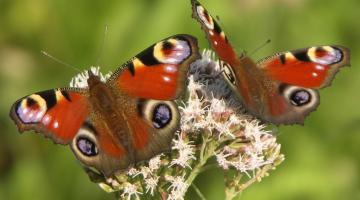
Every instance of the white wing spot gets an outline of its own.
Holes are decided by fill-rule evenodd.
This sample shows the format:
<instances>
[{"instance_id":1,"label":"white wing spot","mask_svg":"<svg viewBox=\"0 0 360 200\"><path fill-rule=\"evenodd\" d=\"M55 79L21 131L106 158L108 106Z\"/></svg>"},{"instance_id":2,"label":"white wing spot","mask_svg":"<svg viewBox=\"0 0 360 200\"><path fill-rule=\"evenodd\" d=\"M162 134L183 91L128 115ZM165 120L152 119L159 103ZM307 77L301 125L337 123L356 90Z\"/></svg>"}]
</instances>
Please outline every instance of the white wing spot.
<instances>
[{"instance_id":1,"label":"white wing spot","mask_svg":"<svg viewBox=\"0 0 360 200\"><path fill-rule=\"evenodd\" d=\"M47 115L43 118L42 123L43 121L44 125L48 125L50 121L51 117L48 115Z\"/></svg>"},{"instance_id":2,"label":"white wing spot","mask_svg":"<svg viewBox=\"0 0 360 200\"><path fill-rule=\"evenodd\" d=\"M164 78L163 76L163 78L165 82L170 82L170 78L165 76Z\"/></svg>"},{"instance_id":3,"label":"white wing spot","mask_svg":"<svg viewBox=\"0 0 360 200\"><path fill-rule=\"evenodd\" d=\"M169 65L165 67L165 71L169 73L173 73L177 71L177 68L173 66Z\"/></svg>"},{"instance_id":4,"label":"white wing spot","mask_svg":"<svg viewBox=\"0 0 360 200\"><path fill-rule=\"evenodd\" d=\"M56 130L59 126L59 124L56 120L53 125L53 126Z\"/></svg>"},{"instance_id":5,"label":"white wing spot","mask_svg":"<svg viewBox=\"0 0 360 200\"><path fill-rule=\"evenodd\" d=\"M206 13L205 9L201 6L197 6L197 13L200 19L203 23L208 29L214 29L214 24L212 18L210 16L206 17L205 13Z\"/></svg>"},{"instance_id":6,"label":"white wing spot","mask_svg":"<svg viewBox=\"0 0 360 200\"><path fill-rule=\"evenodd\" d=\"M325 67L321 65L316 65L316 67L314 67L318 70L322 70L321 71L325 69Z\"/></svg>"}]
</instances>

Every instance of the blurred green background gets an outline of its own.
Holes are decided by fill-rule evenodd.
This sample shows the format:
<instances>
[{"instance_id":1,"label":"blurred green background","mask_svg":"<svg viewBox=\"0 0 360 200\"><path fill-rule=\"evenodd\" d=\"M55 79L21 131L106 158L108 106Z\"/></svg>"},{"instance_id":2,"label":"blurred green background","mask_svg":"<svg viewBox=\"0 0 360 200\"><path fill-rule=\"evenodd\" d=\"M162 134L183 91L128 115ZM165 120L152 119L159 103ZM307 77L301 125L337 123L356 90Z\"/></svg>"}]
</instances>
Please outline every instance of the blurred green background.
<instances>
[{"instance_id":1,"label":"blurred green background","mask_svg":"<svg viewBox=\"0 0 360 200\"><path fill-rule=\"evenodd\" d=\"M9 109L13 102L24 95L43 90L67 85L70 80L77 72L61 65L42 55L39 51L44 50L66 62L83 69L97 64L98 57L102 54L100 63L103 73L112 70L151 44L168 36L179 33L192 34L199 38L201 49L208 46L203 33L196 22L190 18L191 10L189 0L112 0L108 1L64 0L0 0L0 90L1 94L0 117L0 199L28 200L67 199L113 199L112 195L107 194L90 181L68 148L57 146L37 135L31 134L18 134L17 129L8 116ZM256 60L279 51L322 44L339 44L347 46L351 49L351 61L352 67L341 70L331 87L321 91L321 105L306 121L305 126L289 126L280 128L278 138L282 146L282 151L286 156L285 162L260 183L256 183L242 194L242 200L276 200L280 199L317 200L360 199L360 110L359 106L360 90L360 0L333 1L325 0L237 0L201 1L213 15L219 15L222 25L238 52L245 50L251 51L270 38L272 42L253 56ZM222 172L216 169L200 175L195 183L209 200L224 199ZM109 27L104 48L100 54L105 24ZM194 191L190 189L185 199L198 199Z\"/></svg>"}]
</instances>

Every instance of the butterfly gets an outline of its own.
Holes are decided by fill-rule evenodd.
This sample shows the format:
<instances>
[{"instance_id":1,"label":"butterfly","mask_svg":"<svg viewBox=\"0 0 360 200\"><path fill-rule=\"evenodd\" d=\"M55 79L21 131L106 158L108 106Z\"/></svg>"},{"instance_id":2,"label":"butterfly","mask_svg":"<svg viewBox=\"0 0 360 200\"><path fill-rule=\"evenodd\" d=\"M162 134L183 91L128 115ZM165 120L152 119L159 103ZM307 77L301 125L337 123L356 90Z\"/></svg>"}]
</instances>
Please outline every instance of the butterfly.
<instances>
[{"instance_id":1,"label":"butterfly","mask_svg":"<svg viewBox=\"0 0 360 200\"><path fill-rule=\"evenodd\" d=\"M350 51L345 47L337 45L327 46L317 46L278 53L255 62L245 54L238 56L233 48L224 32L216 21L202 5L197 0L191 0L192 8L192 17L198 21L205 32L209 42L221 61L221 65L222 74L225 80L249 113L265 122L269 122L277 125L284 124L303 124L306 116L311 112L315 110L319 104L319 89L329 86L340 68L350 64Z\"/></svg>"},{"instance_id":2,"label":"butterfly","mask_svg":"<svg viewBox=\"0 0 360 200\"><path fill-rule=\"evenodd\" d=\"M174 101L184 90L186 75L190 64L200 57L196 38L185 34L172 36L154 44L134 57L123 65L104 82L90 70L88 71L87 88L61 88L34 93L16 101L11 108L10 115L18 127L20 132L33 130L44 135L59 144L70 146L77 159L88 169L95 169L108 177L117 171L142 161L147 160L158 154L169 150L174 133L179 127L180 116L177 106Z\"/></svg>"}]
</instances>

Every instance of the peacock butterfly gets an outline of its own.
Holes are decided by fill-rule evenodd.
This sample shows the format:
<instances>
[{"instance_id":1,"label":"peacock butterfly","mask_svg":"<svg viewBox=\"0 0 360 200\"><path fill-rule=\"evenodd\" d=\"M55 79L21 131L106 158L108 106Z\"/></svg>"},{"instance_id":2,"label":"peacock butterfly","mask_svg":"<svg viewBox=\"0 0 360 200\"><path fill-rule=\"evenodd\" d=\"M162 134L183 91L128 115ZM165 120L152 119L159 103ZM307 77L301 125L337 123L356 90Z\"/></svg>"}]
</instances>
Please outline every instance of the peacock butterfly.
<instances>
[{"instance_id":1,"label":"peacock butterfly","mask_svg":"<svg viewBox=\"0 0 360 200\"><path fill-rule=\"evenodd\" d=\"M276 124L303 124L305 118L310 112L314 111L319 104L319 96L318 89L329 86L335 75L341 67L349 65L350 59L350 51L345 47L336 45L328 46L317 46L278 53L255 62L244 53L238 57L235 51L217 22L201 4L195 0L191 0L192 8L192 17L198 21L205 32L209 42L221 61L221 66L224 78L248 112L266 122L270 122Z\"/></svg>"},{"instance_id":2,"label":"peacock butterfly","mask_svg":"<svg viewBox=\"0 0 360 200\"><path fill-rule=\"evenodd\" d=\"M105 83L89 69L88 73L88 88L62 88L38 92L19 99L13 105L10 112L10 116L15 122L20 132L32 130L42 134L57 143L70 146L77 159L87 168L96 169L106 176L110 176L117 171L144 160L149 159L157 154L169 150L172 138L179 125L180 118L178 108L174 101L183 91L186 74L190 64L200 57L196 39L189 35L176 35L165 39L151 46L120 67Z\"/></svg>"}]
</instances>

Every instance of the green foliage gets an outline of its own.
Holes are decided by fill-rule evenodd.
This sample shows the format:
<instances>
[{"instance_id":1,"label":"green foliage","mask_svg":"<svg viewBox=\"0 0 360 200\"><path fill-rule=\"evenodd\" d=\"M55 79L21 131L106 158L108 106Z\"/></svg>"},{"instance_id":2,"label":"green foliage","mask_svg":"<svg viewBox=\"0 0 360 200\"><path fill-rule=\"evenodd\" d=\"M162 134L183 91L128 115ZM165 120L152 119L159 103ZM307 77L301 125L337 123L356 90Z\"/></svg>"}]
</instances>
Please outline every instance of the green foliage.
<instances>
[{"instance_id":1,"label":"green foliage","mask_svg":"<svg viewBox=\"0 0 360 200\"><path fill-rule=\"evenodd\" d=\"M8 115L11 105L16 99L34 92L66 85L77 72L41 55L40 51L44 50L57 57L83 70L92 65L100 64L103 72L112 70L154 42L176 33L185 33L192 34L199 38L201 49L208 46L203 33L196 22L190 18L191 12L189 1L143 0L100 1L38 0L1 0L0 5L0 90L2 95L0 109L0 199L35 199L39 200L52 199L113 199L113 196L105 193L95 184L91 183L79 164L68 148L57 146L37 135L29 134L19 135ZM232 0L207 2L203 0L203 4L213 13L220 16L221 24L238 51L245 50L249 52L269 38L273 41L257 53L253 58L260 58L279 51L321 44L340 44L351 48L351 68L342 69L331 87L321 91L321 105L306 121L305 126L280 127L278 139L282 145L282 153L286 155L286 160L271 176L252 186L242 194L242 200L273 199L325 199L329 200L346 199L360 199L360 111L358 104L360 97L360 15L358 10L360 1L356 0L337 1L319 0L273 0L269 1L253 0ZM195 184L208 200L224 199L223 174L216 168L200 175ZM99 53L105 25L109 27L103 51ZM200 199L192 187L187 194L187 199ZM96 62L101 55L100 63Z\"/></svg>"}]
</instances>

